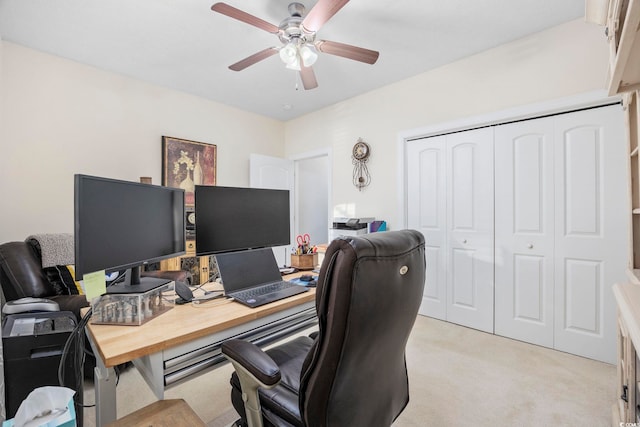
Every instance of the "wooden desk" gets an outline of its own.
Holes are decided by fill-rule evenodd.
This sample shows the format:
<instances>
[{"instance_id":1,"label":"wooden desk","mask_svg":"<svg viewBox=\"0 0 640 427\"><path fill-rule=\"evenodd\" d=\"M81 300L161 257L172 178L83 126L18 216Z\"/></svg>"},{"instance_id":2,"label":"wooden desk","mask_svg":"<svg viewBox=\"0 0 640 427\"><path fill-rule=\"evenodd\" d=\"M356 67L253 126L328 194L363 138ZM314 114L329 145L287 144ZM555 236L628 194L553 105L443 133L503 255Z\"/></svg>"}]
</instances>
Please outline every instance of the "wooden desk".
<instances>
[{"instance_id":1,"label":"wooden desk","mask_svg":"<svg viewBox=\"0 0 640 427\"><path fill-rule=\"evenodd\" d=\"M116 398L114 366L131 361L139 371L158 399L163 399L165 389L213 369L226 361L220 352L220 343L231 338L241 338L263 346L318 323L315 314L315 288L311 291L255 308L250 308L226 299L219 299L196 305L188 304L180 305L140 326L96 325L89 323L87 327L88 336L96 356L96 367L94 377L96 400L96 426L103 426L116 419Z\"/></svg>"}]
</instances>

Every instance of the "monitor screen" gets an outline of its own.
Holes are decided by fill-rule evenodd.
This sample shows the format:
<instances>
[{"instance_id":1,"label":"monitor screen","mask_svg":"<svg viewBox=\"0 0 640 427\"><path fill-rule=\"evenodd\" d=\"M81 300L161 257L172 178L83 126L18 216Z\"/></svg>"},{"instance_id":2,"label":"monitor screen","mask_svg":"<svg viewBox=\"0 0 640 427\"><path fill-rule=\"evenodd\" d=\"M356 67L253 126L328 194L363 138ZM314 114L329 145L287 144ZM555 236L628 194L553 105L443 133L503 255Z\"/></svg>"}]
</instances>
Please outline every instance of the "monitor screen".
<instances>
[{"instance_id":1,"label":"monitor screen","mask_svg":"<svg viewBox=\"0 0 640 427\"><path fill-rule=\"evenodd\" d=\"M289 190L284 190L213 186L195 186L195 221L196 251L199 256L225 252L285 245L290 244L290 217Z\"/></svg>"},{"instance_id":2,"label":"monitor screen","mask_svg":"<svg viewBox=\"0 0 640 427\"><path fill-rule=\"evenodd\" d=\"M131 285L139 285L139 267L144 264L185 254L185 241L184 190L174 188L75 174L74 214L75 226L75 266L78 279L82 278L84 274L103 270L110 272L133 268L135 269Z\"/></svg>"}]
</instances>

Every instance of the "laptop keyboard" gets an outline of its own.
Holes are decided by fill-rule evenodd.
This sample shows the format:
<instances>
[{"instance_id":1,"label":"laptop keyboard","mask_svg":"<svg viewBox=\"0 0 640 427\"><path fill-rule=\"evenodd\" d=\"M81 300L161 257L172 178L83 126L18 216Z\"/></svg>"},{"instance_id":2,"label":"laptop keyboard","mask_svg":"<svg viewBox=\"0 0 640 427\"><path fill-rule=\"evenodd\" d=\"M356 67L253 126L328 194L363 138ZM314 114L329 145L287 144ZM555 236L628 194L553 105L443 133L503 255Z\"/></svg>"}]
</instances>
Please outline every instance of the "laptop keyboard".
<instances>
[{"instance_id":1,"label":"laptop keyboard","mask_svg":"<svg viewBox=\"0 0 640 427\"><path fill-rule=\"evenodd\" d=\"M278 281L270 284L247 290L234 292L232 296L235 298L236 297L246 300L251 298L255 298L261 296L297 285L291 282L285 281Z\"/></svg>"}]
</instances>

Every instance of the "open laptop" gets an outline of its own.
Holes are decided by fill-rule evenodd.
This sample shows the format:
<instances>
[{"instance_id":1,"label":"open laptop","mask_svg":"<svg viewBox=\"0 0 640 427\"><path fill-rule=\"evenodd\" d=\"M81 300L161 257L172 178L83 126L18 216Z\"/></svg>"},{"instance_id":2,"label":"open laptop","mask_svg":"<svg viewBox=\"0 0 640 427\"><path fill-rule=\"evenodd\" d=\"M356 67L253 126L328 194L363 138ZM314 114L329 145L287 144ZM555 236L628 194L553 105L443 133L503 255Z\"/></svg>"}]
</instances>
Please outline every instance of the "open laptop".
<instances>
[{"instance_id":1,"label":"open laptop","mask_svg":"<svg viewBox=\"0 0 640 427\"><path fill-rule=\"evenodd\" d=\"M216 259L220 276L226 296L231 297L241 303L250 307L255 307L308 291L309 289L291 282L283 281L271 247L255 250L227 253L216 255Z\"/></svg>"}]
</instances>

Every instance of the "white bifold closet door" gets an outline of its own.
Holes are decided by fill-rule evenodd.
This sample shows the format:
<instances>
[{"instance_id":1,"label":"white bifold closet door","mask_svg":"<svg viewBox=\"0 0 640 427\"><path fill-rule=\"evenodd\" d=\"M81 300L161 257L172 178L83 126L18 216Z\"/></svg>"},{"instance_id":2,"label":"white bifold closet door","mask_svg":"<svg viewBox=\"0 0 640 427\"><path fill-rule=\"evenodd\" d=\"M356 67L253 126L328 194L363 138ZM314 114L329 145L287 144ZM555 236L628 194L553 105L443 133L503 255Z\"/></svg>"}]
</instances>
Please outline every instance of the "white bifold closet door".
<instances>
[{"instance_id":1,"label":"white bifold closet door","mask_svg":"<svg viewBox=\"0 0 640 427\"><path fill-rule=\"evenodd\" d=\"M553 347L554 315L554 243L555 239L554 186L554 118L550 117L497 126L495 130L495 245L495 333L548 347Z\"/></svg>"},{"instance_id":2,"label":"white bifold closet door","mask_svg":"<svg viewBox=\"0 0 640 427\"><path fill-rule=\"evenodd\" d=\"M554 348L611 363L616 361L616 310L612 287L616 282L625 281L629 255L629 215L628 158L623 113L620 104L608 107L557 116L555 122L556 178L555 211L555 323Z\"/></svg>"},{"instance_id":3,"label":"white bifold closet door","mask_svg":"<svg viewBox=\"0 0 640 427\"><path fill-rule=\"evenodd\" d=\"M447 247L446 158L446 139L444 135L435 137L408 142L407 147L407 158L408 194L407 205L408 227L422 232L425 238L426 280L422 302L418 313L446 321L447 289Z\"/></svg>"},{"instance_id":4,"label":"white bifold closet door","mask_svg":"<svg viewBox=\"0 0 640 427\"><path fill-rule=\"evenodd\" d=\"M426 315L488 332L493 332L494 291L493 283L493 131L490 127L412 141L407 146L408 207L408 227L420 230L426 238L427 277L423 301L420 312Z\"/></svg>"},{"instance_id":5,"label":"white bifold closet door","mask_svg":"<svg viewBox=\"0 0 640 427\"><path fill-rule=\"evenodd\" d=\"M496 309L495 330L498 334L609 362L615 361L615 307L611 287L618 281L624 281L628 257L628 223L629 219L626 147L621 106L606 107L498 126L495 131L496 279Z\"/></svg>"}]
</instances>

